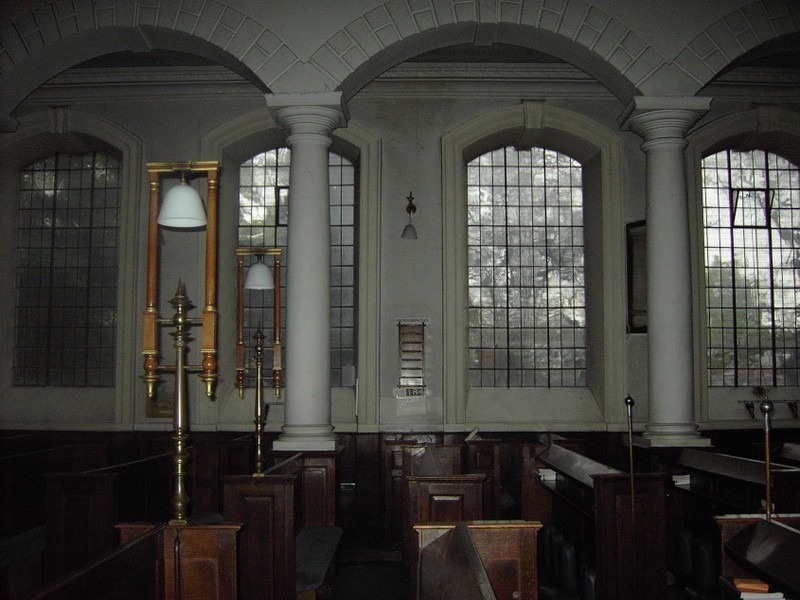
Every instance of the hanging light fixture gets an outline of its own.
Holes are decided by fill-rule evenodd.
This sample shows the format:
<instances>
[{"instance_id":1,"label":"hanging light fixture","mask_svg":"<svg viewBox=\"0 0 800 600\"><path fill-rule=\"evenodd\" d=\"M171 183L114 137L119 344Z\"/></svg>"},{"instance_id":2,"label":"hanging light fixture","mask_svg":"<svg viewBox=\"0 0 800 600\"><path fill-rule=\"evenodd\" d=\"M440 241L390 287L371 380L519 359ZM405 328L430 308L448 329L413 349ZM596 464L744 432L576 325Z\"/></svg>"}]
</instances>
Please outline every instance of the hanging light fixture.
<instances>
[{"instance_id":1,"label":"hanging light fixture","mask_svg":"<svg viewBox=\"0 0 800 600\"><path fill-rule=\"evenodd\" d=\"M404 228L400 238L409 240L413 239L417 239L417 232L411 221L411 217L416 211L416 207L413 202L414 199L411 191L407 198L408 203L406 207L406 211L408 215L408 224Z\"/></svg>"},{"instance_id":2,"label":"hanging light fixture","mask_svg":"<svg viewBox=\"0 0 800 600\"><path fill-rule=\"evenodd\" d=\"M185 172L181 172L181 182L168 190L165 195L157 220L159 225L177 228L192 228L203 227L208 223L202 200L198 192L187 183Z\"/></svg>"},{"instance_id":3,"label":"hanging light fixture","mask_svg":"<svg viewBox=\"0 0 800 600\"><path fill-rule=\"evenodd\" d=\"M269 290L275 288L274 280L271 272L267 265L261 259L261 255L259 255L257 261L249 267L244 284L244 289L255 290Z\"/></svg>"},{"instance_id":4,"label":"hanging light fixture","mask_svg":"<svg viewBox=\"0 0 800 600\"><path fill-rule=\"evenodd\" d=\"M143 378L147 392L147 416L165 416L156 398L156 392L162 373L170 371L172 366L163 364L159 350L161 334L160 327L168 321L160 316L158 303L160 278L159 243L159 225L184 229L196 229L205 226L205 278L202 317L197 320L202 329L202 338L199 342L201 362L191 368L205 384L206 396L213 400L218 377L217 360L217 316L216 299L218 219L217 212L218 161L185 161L181 162L158 162L146 163L149 179L147 246L146 303L142 318L142 334ZM200 195L186 183L186 178L195 173L205 174L207 184L205 196L207 216ZM162 177L181 177L181 183L162 193L161 186Z\"/></svg>"},{"instance_id":5,"label":"hanging light fixture","mask_svg":"<svg viewBox=\"0 0 800 600\"><path fill-rule=\"evenodd\" d=\"M282 250L276 247L266 248L247 247L236 249L237 259L237 331L236 354L236 386L240 398L244 398L246 374L246 358L244 334L245 326L245 290L254 290L258 291L273 290L272 315L273 336L272 347L273 358L272 375L272 382L276 398L280 397L280 392L283 378L281 332L281 260ZM257 256L245 274L245 256ZM263 256L272 256L273 264L271 270L263 261ZM250 307L257 308L259 304L254 304Z\"/></svg>"}]
</instances>

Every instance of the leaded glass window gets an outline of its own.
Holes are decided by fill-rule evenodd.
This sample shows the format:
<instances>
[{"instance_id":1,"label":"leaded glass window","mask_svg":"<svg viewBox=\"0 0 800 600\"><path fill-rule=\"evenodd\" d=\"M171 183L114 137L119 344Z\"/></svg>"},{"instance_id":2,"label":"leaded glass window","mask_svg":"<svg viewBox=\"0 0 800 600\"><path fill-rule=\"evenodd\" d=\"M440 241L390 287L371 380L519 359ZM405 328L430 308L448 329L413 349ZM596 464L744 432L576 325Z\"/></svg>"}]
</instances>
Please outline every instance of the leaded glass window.
<instances>
[{"instance_id":1,"label":"leaded glass window","mask_svg":"<svg viewBox=\"0 0 800 600\"><path fill-rule=\"evenodd\" d=\"M355 364L355 333L356 311L355 293L357 272L355 261L356 253L356 192L355 167L350 161L334 153L329 153L330 211L331 230L330 265L331 289L330 307L331 313L331 386L352 385L352 369ZM254 156L240 166L240 185L238 243L240 247L279 247L283 249L281 286L284 299L290 255L286 252L287 230L290 206L289 187L291 151L287 148L278 148ZM266 335L273 330L273 298L271 293L246 291L244 301L244 339L248 354L246 358L248 386L254 382L254 360L250 354L254 333L259 326ZM245 267L249 266L252 257L246 257ZM281 317L281 324L286 322L284 313ZM285 301L281 307L285 313Z\"/></svg>"},{"instance_id":2,"label":"leaded glass window","mask_svg":"<svg viewBox=\"0 0 800 600\"><path fill-rule=\"evenodd\" d=\"M471 387L574 387L586 385L586 316L584 276L582 165L565 154L543 148L518 149L507 147L483 154L467 165L469 377Z\"/></svg>"},{"instance_id":3,"label":"leaded glass window","mask_svg":"<svg viewBox=\"0 0 800 600\"><path fill-rule=\"evenodd\" d=\"M74 386L109 387L115 385L115 353L116 349L119 186L120 158L101 152L90 152L82 154L56 154L36 162L21 171L17 234L14 386Z\"/></svg>"},{"instance_id":4,"label":"leaded glass window","mask_svg":"<svg viewBox=\"0 0 800 600\"><path fill-rule=\"evenodd\" d=\"M708 385L715 386L797 386L799 370L797 333L800 269L800 177L796 166L778 155L760 150L744 151L724 150L704 158L702 166L706 296Z\"/></svg>"}]
</instances>

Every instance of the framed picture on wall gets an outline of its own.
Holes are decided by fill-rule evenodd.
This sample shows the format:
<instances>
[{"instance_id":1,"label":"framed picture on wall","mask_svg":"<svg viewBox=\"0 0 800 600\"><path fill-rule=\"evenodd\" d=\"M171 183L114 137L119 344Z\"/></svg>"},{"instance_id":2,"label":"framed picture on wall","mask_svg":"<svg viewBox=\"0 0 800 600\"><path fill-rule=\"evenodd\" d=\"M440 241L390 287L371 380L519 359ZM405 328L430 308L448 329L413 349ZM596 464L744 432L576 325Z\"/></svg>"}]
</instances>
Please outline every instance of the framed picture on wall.
<instances>
[{"instance_id":1,"label":"framed picture on wall","mask_svg":"<svg viewBox=\"0 0 800 600\"><path fill-rule=\"evenodd\" d=\"M626 224L627 257L628 333L645 333L647 329L647 299L646 244L646 225L644 220Z\"/></svg>"}]
</instances>

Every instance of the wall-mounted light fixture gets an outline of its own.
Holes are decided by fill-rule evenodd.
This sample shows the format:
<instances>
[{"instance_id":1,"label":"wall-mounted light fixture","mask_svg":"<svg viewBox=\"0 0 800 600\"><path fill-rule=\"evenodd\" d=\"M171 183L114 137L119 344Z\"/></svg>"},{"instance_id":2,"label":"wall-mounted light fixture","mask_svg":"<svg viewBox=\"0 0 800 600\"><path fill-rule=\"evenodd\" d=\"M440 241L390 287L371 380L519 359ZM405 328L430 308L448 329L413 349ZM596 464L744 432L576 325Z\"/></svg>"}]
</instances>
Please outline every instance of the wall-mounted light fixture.
<instances>
[{"instance_id":1,"label":"wall-mounted light fixture","mask_svg":"<svg viewBox=\"0 0 800 600\"><path fill-rule=\"evenodd\" d=\"M411 220L411 216L416 213L416 207L413 202L414 199L411 191L407 198L408 203L406 207L406 211L408 215L408 224L404 228L401 235L401 239L417 239L417 232Z\"/></svg>"},{"instance_id":2,"label":"wall-mounted light fixture","mask_svg":"<svg viewBox=\"0 0 800 600\"><path fill-rule=\"evenodd\" d=\"M217 188L219 164L216 160L181 162L147 163L149 178L149 206L146 303L143 319L143 340L144 374L142 378L146 383L148 403L148 416L160 416L155 405L156 387L160 379L159 373L172 371L175 367L161 364L159 352L159 326L169 324L173 320L160 318L158 312L159 264L158 247L158 227L191 228L206 227L205 253L205 293L202 316L201 365L188 365L185 370L198 372L198 376L204 381L207 396L213 399L215 385L217 380L216 339L217 312L216 307L217 251ZM187 174L205 174L207 180L206 207L204 211L201 197L186 181ZM167 190L159 211L161 177L180 174L182 182Z\"/></svg>"}]
</instances>

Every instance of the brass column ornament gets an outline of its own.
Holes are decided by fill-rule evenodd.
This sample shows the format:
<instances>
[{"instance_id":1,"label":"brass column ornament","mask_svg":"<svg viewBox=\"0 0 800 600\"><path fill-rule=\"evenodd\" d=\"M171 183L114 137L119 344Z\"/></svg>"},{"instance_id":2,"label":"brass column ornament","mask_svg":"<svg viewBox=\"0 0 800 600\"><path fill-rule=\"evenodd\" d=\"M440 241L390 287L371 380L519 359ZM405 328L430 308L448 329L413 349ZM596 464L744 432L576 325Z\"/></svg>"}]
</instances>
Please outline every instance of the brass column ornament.
<instances>
[{"instance_id":1,"label":"brass column ornament","mask_svg":"<svg viewBox=\"0 0 800 600\"><path fill-rule=\"evenodd\" d=\"M254 475L258 476L263 475L265 466L263 448L263 434L266 417L266 407L263 401L262 382L263 342L264 337L260 328L258 328L254 337L256 341L255 346L256 379L255 400L255 426L256 446L255 469Z\"/></svg>"},{"instance_id":2,"label":"brass column ornament","mask_svg":"<svg viewBox=\"0 0 800 600\"><path fill-rule=\"evenodd\" d=\"M764 418L764 449L765 459L764 463L765 467L765 517L766 521L770 522L772 513L772 502L771 489L772 485L771 476L770 434L771 426L771 414L773 410L773 403L767 397L765 391L764 398L759 406Z\"/></svg>"},{"instance_id":3,"label":"brass column ornament","mask_svg":"<svg viewBox=\"0 0 800 600\"><path fill-rule=\"evenodd\" d=\"M634 505L635 493L634 466L633 451L633 416L632 411L635 403L633 399L630 395L625 395L624 402L626 406L628 435L627 439L628 452L629 472L630 497L631 501L630 509L631 523L631 534L635 543L635 503Z\"/></svg>"},{"instance_id":4,"label":"brass column ornament","mask_svg":"<svg viewBox=\"0 0 800 600\"><path fill-rule=\"evenodd\" d=\"M163 322L158 316L158 294L159 272L158 241L160 181L163 175L180 174L182 178L181 185L185 185L186 174L204 173L207 178L206 214L205 281L205 294L202 321L203 332L201 342L202 361L199 376L204 382L207 397L213 399L216 382L218 378L216 352L216 327L217 319L216 298L218 217L217 212L217 192L219 163L215 161L190 161L183 162L147 163L149 178L149 208L146 303L143 319L143 341L144 373L142 377L146 385L149 410L155 397L156 386L160 379L159 372L164 370L159 363L158 324ZM165 226L186 227L198 227L198 222L178 225L165 224Z\"/></svg>"},{"instance_id":5,"label":"brass column ornament","mask_svg":"<svg viewBox=\"0 0 800 600\"><path fill-rule=\"evenodd\" d=\"M173 439L175 443L174 456L174 488L172 500L173 514L170 524L186 524L189 500L186 490L185 480L188 470L189 455L186 448L189 427L188 404L186 385L186 373L187 367L185 359L188 329L191 324L203 323L201 319L189 319L186 312L192 307L186 296L183 283L179 282L176 293L170 303L176 310L172 319L167 321L172 323L174 330L170 335L174 338L175 356L175 378L173 412Z\"/></svg>"}]
</instances>

